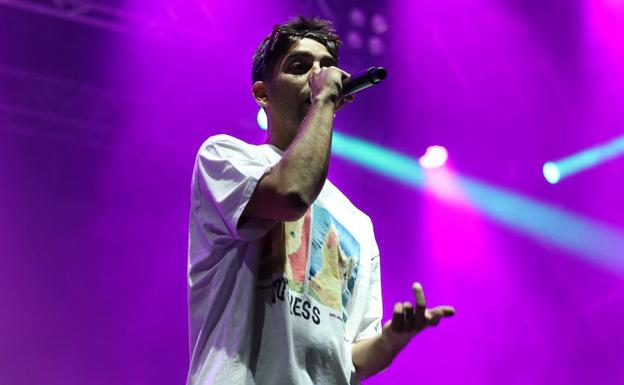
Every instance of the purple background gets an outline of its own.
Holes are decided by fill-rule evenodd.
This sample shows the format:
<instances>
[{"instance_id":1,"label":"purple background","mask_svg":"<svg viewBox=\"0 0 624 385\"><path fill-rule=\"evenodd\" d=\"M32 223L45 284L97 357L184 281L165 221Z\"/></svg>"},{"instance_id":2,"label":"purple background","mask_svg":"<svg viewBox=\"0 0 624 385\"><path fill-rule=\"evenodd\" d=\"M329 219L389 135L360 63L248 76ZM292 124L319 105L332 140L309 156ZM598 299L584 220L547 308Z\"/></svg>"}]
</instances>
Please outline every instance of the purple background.
<instances>
[{"instance_id":1,"label":"purple background","mask_svg":"<svg viewBox=\"0 0 624 385\"><path fill-rule=\"evenodd\" d=\"M344 37L352 29L347 14L356 5L369 17L376 11L386 16L390 29L381 36L386 52L378 56L350 49L342 51L342 63L349 72L378 64L389 68L390 78L378 88L362 94L337 117L336 130L416 158L432 143L448 147L452 167L447 185L462 192L458 174L605 225L624 235L624 159L616 159L552 186L541 177L541 164L623 135L624 120L624 0L471 0L444 2L431 0L357 1L112 1L80 2L8 1L0 4L0 384L183 384L188 364L186 284L186 258L190 176L197 147L210 135L224 132L258 144L265 138L255 121L257 109L250 92L251 55L273 25L299 13L331 17ZM478 204L450 202L429 191L391 180L338 157L331 158L330 178L353 202L372 217L382 258L384 312L388 317L395 301L411 300L410 283L422 281L429 304L452 304L458 315L415 338L388 370L369 380L368 384L423 383L452 384L624 384L624 251L614 250L610 264L601 263L601 253L581 252L490 218ZM577 236L596 250L602 246L580 232ZM529 212L517 212L537 224L544 219ZM370 27L359 28L365 37Z\"/></svg>"}]
</instances>

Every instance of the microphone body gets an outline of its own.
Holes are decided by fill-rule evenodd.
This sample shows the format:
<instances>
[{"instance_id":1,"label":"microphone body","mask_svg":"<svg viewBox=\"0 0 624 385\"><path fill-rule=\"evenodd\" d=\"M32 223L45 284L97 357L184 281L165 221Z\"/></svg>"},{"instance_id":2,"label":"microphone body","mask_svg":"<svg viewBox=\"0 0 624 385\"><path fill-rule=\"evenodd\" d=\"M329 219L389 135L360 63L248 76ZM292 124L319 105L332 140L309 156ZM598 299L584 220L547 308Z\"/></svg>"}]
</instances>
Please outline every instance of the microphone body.
<instances>
[{"instance_id":1,"label":"microphone body","mask_svg":"<svg viewBox=\"0 0 624 385\"><path fill-rule=\"evenodd\" d=\"M350 96L360 91L377 84L387 77L387 71L382 67L372 67L364 71L355 74L343 82L343 92L342 97Z\"/></svg>"}]
</instances>

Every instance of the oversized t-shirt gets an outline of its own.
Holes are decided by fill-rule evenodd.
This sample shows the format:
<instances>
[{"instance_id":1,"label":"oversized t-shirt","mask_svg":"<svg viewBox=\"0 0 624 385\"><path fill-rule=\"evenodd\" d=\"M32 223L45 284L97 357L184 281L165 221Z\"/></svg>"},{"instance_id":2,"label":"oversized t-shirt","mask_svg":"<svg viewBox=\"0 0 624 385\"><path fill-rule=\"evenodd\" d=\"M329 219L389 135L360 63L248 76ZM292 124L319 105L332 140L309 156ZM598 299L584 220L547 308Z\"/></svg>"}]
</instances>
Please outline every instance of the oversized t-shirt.
<instances>
[{"instance_id":1,"label":"oversized t-shirt","mask_svg":"<svg viewBox=\"0 0 624 385\"><path fill-rule=\"evenodd\" d=\"M379 255L370 218L357 209L328 179L317 199L300 219L290 222L250 219L237 226L240 217L260 178L281 160L282 151L271 145L251 145L227 135L218 135L208 139L200 148L193 173L190 216L188 274L190 339L191 360L187 385L226 384L358 384L351 356L352 343L380 334L382 316Z\"/></svg>"}]
</instances>

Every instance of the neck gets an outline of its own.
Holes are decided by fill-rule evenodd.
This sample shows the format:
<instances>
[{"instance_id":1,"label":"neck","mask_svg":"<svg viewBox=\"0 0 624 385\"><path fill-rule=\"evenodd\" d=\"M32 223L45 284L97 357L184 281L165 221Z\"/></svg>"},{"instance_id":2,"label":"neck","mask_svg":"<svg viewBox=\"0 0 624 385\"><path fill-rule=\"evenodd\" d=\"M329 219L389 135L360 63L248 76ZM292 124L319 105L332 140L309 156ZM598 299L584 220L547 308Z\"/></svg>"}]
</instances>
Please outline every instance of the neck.
<instances>
[{"instance_id":1,"label":"neck","mask_svg":"<svg viewBox=\"0 0 624 385\"><path fill-rule=\"evenodd\" d=\"M284 151L288 148L294 139L296 134L296 130L291 130L285 126L281 126L277 124L273 124L269 121L267 132L267 136L266 143L273 145Z\"/></svg>"}]
</instances>

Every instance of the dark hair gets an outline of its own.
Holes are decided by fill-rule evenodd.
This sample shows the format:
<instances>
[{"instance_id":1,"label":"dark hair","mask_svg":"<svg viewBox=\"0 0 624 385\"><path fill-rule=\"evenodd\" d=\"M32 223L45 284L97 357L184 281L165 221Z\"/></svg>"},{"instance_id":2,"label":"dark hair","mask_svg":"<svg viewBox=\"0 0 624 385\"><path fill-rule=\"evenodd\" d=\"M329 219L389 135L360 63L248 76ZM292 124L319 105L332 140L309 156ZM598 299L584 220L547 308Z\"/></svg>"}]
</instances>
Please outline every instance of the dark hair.
<instances>
[{"instance_id":1,"label":"dark hair","mask_svg":"<svg viewBox=\"0 0 624 385\"><path fill-rule=\"evenodd\" d=\"M272 33L265 37L253 56L252 78L252 82L270 80L276 63L290 48L294 43L304 38L309 38L317 41L325 46L332 57L337 61L338 57L338 51L341 41L334 30L331 22L317 18L307 18L303 16L299 16L285 23L274 26Z\"/></svg>"}]
</instances>

